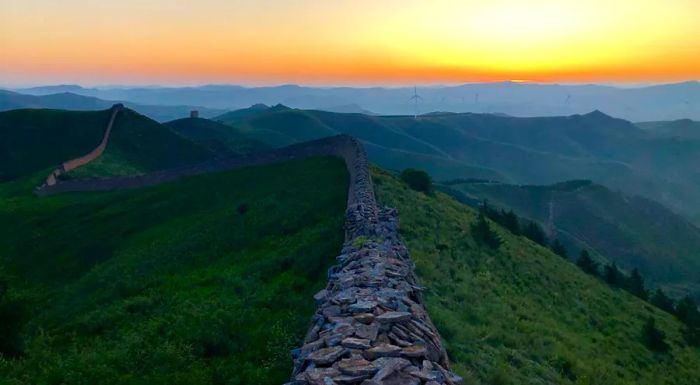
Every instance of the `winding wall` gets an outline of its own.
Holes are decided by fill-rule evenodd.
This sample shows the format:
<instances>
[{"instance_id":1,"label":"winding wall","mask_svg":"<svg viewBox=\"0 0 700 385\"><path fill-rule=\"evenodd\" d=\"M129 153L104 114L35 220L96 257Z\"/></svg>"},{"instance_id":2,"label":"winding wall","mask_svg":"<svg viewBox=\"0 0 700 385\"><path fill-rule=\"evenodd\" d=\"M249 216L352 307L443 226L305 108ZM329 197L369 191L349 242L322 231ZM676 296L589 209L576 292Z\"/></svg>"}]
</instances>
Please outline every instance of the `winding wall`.
<instances>
[{"instance_id":1,"label":"winding wall","mask_svg":"<svg viewBox=\"0 0 700 385\"><path fill-rule=\"evenodd\" d=\"M45 185L38 189L39 195L71 191L105 191L149 186L171 181L180 177L317 156L337 156L345 160L350 177L345 225L345 241L337 264L328 271L328 285L313 297L318 305L302 346L292 351L294 366L289 385L330 385L337 384L380 385L417 385L460 384L462 379L449 371L449 363L438 333L424 308L421 292L408 251L399 236L398 215L395 209L380 208L376 202L367 158L363 147L354 137L343 135L299 144L276 150L210 162L138 176L107 179L60 181L53 185Z\"/></svg>"},{"instance_id":2,"label":"winding wall","mask_svg":"<svg viewBox=\"0 0 700 385\"><path fill-rule=\"evenodd\" d=\"M87 154L77 158L69 160L63 163L50 174L45 181L45 186L53 186L59 181L58 177L62 174L84 165L96 159L103 154L111 134L112 128L118 112L123 108L123 104L116 104L111 107L111 115L101 141L98 146Z\"/></svg>"}]
</instances>

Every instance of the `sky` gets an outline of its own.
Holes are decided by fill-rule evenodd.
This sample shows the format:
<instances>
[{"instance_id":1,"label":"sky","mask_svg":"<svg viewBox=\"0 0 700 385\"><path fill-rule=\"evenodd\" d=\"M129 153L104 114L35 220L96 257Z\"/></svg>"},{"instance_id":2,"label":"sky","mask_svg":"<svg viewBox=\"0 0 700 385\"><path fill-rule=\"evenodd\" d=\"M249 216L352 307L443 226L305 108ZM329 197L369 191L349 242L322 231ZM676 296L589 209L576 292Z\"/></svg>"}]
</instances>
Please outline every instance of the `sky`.
<instances>
[{"instance_id":1,"label":"sky","mask_svg":"<svg viewBox=\"0 0 700 385\"><path fill-rule=\"evenodd\" d=\"M700 79L700 0L444 0L421 1L405 0L196 0L0 0L0 85L68 84L98 85L119 84L153 84L186 85L221 83L256 85L294 83L312 85L380 85L441 84L513 80L568 83L658 83Z\"/></svg>"}]
</instances>

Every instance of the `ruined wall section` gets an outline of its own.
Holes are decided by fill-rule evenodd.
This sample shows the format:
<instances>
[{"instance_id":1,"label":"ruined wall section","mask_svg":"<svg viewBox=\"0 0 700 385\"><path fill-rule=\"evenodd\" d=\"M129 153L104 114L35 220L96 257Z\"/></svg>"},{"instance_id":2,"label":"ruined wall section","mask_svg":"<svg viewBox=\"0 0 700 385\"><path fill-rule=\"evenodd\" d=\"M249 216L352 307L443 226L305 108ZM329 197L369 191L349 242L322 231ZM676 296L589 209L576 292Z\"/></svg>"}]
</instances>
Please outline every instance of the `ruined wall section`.
<instances>
[{"instance_id":1,"label":"ruined wall section","mask_svg":"<svg viewBox=\"0 0 700 385\"><path fill-rule=\"evenodd\" d=\"M123 109L123 104L116 104L111 107L111 115L102 139L97 147L87 154L77 158L69 160L63 163L57 168L51 172L45 181L45 186L52 186L58 183L60 175L87 164L101 156L105 150L111 134L112 128L118 112Z\"/></svg>"}]
</instances>

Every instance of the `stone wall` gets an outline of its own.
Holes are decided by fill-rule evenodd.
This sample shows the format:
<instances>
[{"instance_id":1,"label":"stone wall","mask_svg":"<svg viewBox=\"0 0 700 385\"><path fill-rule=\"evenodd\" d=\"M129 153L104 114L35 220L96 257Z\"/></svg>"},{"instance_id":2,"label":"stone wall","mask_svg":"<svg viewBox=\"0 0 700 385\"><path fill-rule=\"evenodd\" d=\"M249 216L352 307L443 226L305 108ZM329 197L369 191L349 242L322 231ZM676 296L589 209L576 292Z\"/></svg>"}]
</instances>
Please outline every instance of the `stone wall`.
<instances>
[{"instance_id":1,"label":"stone wall","mask_svg":"<svg viewBox=\"0 0 700 385\"><path fill-rule=\"evenodd\" d=\"M98 158L104 151L108 142L117 113L123 108L123 104L116 104L111 107L111 115L101 141L97 147L87 154L77 158L69 160L63 163L57 168L50 173L45 182L45 186L52 186L58 183L60 175L84 165Z\"/></svg>"},{"instance_id":2,"label":"stone wall","mask_svg":"<svg viewBox=\"0 0 700 385\"><path fill-rule=\"evenodd\" d=\"M71 191L99 191L125 189L154 185L175 180L181 177L318 156L337 156L345 160L350 177L345 225L345 241L336 266L329 269L327 286L314 296L317 306L302 346L292 351L294 367L289 385L330 385L337 384L380 385L416 385L461 384L462 379L449 371L449 363L439 336L424 307L421 292L408 251L399 236L398 213L393 209L379 207L375 198L368 162L363 146L354 138L342 135L299 144L276 150L210 162L138 176L107 179L60 181L52 186L42 186L38 191L39 195Z\"/></svg>"}]
</instances>

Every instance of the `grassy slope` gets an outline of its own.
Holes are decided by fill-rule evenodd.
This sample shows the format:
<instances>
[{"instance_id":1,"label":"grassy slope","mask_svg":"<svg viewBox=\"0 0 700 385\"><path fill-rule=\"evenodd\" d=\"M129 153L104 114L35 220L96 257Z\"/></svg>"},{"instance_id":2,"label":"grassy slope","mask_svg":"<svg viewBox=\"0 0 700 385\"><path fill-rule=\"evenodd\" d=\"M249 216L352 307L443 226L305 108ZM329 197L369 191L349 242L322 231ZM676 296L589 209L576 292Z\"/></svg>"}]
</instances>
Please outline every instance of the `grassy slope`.
<instances>
[{"instance_id":1,"label":"grassy slope","mask_svg":"<svg viewBox=\"0 0 700 385\"><path fill-rule=\"evenodd\" d=\"M25 358L0 362L0 384L278 384L287 379L291 369L289 350L300 343L314 308L312 294L326 283L325 273L341 246L347 176L343 162L334 158L318 158L194 177L155 187L122 192L65 194L37 199L29 193L41 175L0 185L0 270L11 275L9 295L28 305L30 319L23 330ZM248 211L238 210L245 203Z\"/></svg>"},{"instance_id":2,"label":"grassy slope","mask_svg":"<svg viewBox=\"0 0 700 385\"><path fill-rule=\"evenodd\" d=\"M0 182L6 181L42 170L54 167L66 160L86 154L99 144L110 116L108 111L80 112L53 110L15 110L6 112L0 112Z\"/></svg>"},{"instance_id":3,"label":"grassy slope","mask_svg":"<svg viewBox=\"0 0 700 385\"><path fill-rule=\"evenodd\" d=\"M555 215L554 224L560 231L559 237L571 238L579 244L569 249L571 256L577 256L581 246L591 249L627 269L639 268L643 275L679 296L694 292L696 296L700 293L697 278L700 274L700 230L682 218L655 202L639 197L629 197L595 184L590 184L574 188L563 188L564 184L549 186L523 186L496 184L466 183L450 187L472 196L489 201L501 207L511 208L520 215L539 222L544 225L548 220L551 202Z\"/></svg>"},{"instance_id":4,"label":"grassy slope","mask_svg":"<svg viewBox=\"0 0 700 385\"><path fill-rule=\"evenodd\" d=\"M268 147L261 142L244 136L233 128L215 121L201 118L185 118L166 123L164 124L177 133L203 146L220 157L224 157L234 155L259 151Z\"/></svg>"},{"instance_id":5,"label":"grassy slope","mask_svg":"<svg viewBox=\"0 0 700 385\"><path fill-rule=\"evenodd\" d=\"M169 128L131 110L125 109L118 114L106 149L103 156L88 164L71 172L69 177L81 177L126 175L142 173L185 165L215 158L214 152L174 132Z\"/></svg>"},{"instance_id":6,"label":"grassy slope","mask_svg":"<svg viewBox=\"0 0 700 385\"><path fill-rule=\"evenodd\" d=\"M469 384L670 384L695 384L700 376L700 350L684 346L679 332L681 325L671 316L619 290L614 290L581 272L578 268L529 241L499 230L505 244L496 252L478 248L471 238L469 227L476 217L475 211L441 194L431 197L411 190L386 173L375 170L376 189L381 202L399 209L403 236L415 261L420 279L427 288L425 296L430 314L442 335L456 371L466 377ZM653 316L672 344L671 355L655 355L642 344L641 329L648 316Z\"/></svg>"}]
</instances>

